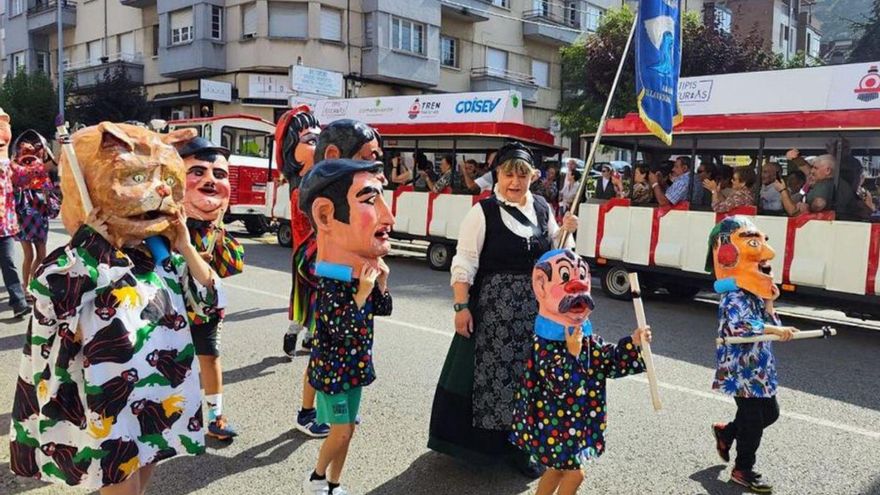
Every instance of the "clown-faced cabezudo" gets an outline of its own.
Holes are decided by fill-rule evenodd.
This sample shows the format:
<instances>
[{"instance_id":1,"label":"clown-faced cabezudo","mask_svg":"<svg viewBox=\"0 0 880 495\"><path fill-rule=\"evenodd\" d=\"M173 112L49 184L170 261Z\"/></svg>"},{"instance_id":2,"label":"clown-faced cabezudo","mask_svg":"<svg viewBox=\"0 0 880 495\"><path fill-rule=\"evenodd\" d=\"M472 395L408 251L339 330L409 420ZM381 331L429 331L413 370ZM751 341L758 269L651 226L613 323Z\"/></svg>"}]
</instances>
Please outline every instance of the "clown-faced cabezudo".
<instances>
[{"instance_id":1,"label":"clown-faced cabezudo","mask_svg":"<svg viewBox=\"0 0 880 495\"><path fill-rule=\"evenodd\" d=\"M718 337L746 337L767 334L778 335L782 341L790 340L796 328L782 326L772 304L780 293L774 283L770 263L776 254L767 242L767 237L745 216L733 216L723 220L715 226L710 235L706 269L716 274L715 290L720 293ZM775 422L779 415L779 407L776 399L777 387L777 374L771 342L756 342L743 344L721 345L716 349L716 370L712 388L733 397L737 405L735 420L727 423L717 423L712 426L717 451L722 460L729 462L731 448L735 441L737 454L730 480L759 493L769 493L773 489L767 480L754 470L757 450L760 444L763 430Z\"/></svg>"}]
</instances>

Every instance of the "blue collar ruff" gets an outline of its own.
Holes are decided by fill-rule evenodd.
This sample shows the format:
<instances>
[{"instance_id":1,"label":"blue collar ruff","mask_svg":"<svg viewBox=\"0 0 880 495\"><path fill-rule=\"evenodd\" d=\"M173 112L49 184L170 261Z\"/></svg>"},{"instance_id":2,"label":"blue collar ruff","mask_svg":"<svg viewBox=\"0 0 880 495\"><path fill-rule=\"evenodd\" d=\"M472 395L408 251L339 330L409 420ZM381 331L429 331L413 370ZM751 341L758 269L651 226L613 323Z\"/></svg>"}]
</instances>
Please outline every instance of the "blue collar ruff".
<instances>
[{"instance_id":1,"label":"blue collar ruff","mask_svg":"<svg viewBox=\"0 0 880 495\"><path fill-rule=\"evenodd\" d=\"M338 280L344 282L351 282L353 278L353 271L352 267L345 265L321 261L315 264L315 272L316 276Z\"/></svg>"},{"instance_id":2,"label":"blue collar ruff","mask_svg":"<svg viewBox=\"0 0 880 495\"><path fill-rule=\"evenodd\" d=\"M535 331L536 335L546 340L565 341L566 327L538 314L535 321ZM588 336L592 335L592 324L590 320L586 320L581 326L584 336Z\"/></svg>"}]
</instances>

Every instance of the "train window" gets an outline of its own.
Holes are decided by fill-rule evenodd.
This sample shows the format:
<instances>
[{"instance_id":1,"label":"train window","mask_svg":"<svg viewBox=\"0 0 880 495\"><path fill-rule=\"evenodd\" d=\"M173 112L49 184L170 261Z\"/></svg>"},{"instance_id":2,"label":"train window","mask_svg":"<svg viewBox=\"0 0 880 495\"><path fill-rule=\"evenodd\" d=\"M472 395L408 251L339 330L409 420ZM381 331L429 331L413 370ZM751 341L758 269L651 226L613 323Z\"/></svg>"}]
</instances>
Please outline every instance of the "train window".
<instances>
[{"instance_id":1,"label":"train window","mask_svg":"<svg viewBox=\"0 0 880 495\"><path fill-rule=\"evenodd\" d=\"M231 127L223 127L221 134L221 145L231 150L233 154L244 156L265 158L268 157L272 136L267 132L250 129Z\"/></svg>"}]
</instances>

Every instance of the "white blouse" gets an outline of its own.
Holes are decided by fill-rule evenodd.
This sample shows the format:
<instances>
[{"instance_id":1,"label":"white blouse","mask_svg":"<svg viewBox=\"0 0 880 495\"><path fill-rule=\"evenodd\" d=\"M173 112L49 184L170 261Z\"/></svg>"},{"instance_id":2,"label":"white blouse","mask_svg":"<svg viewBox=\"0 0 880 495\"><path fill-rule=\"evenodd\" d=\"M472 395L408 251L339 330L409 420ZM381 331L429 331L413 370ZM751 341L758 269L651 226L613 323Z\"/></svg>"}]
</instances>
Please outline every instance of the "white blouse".
<instances>
[{"instance_id":1,"label":"white blouse","mask_svg":"<svg viewBox=\"0 0 880 495\"><path fill-rule=\"evenodd\" d=\"M480 254L484 245L486 229L486 220L481 205L476 203L463 219L460 229L456 252L451 264L451 285L461 281L472 285L478 270ZM532 228L522 224L514 218L504 209L500 209L500 216L505 227L517 236L527 239L531 237L533 233ZM531 193L527 191L525 204L521 205L504 200L495 185L494 194L502 203L519 209L532 223L538 224L537 216L534 206L534 199ZM551 209L548 216L548 238L554 246L560 230ZM569 236L566 242L565 248L575 248L574 237Z\"/></svg>"}]
</instances>

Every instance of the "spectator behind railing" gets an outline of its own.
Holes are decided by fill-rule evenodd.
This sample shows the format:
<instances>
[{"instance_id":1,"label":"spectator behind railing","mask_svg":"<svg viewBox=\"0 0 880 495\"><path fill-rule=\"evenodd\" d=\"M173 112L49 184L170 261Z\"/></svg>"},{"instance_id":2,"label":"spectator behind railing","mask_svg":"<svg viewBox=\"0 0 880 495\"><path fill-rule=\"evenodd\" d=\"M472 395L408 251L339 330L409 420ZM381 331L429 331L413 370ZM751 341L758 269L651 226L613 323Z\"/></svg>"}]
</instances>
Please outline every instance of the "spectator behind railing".
<instances>
[{"instance_id":1,"label":"spectator behind railing","mask_svg":"<svg viewBox=\"0 0 880 495\"><path fill-rule=\"evenodd\" d=\"M717 213L724 213L736 208L744 206L754 206L754 200L753 189L756 179L755 171L750 167L747 166L734 169L731 181L732 187L731 193L722 199L721 194L721 184L710 179L704 180L703 185L712 194L712 209Z\"/></svg>"},{"instance_id":2,"label":"spectator behind railing","mask_svg":"<svg viewBox=\"0 0 880 495\"><path fill-rule=\"evenodd\" d=\"M601 169L601 176L595 179L595 191L594 198L605 200L617 197L617 193L613 182L612 169L610 165L603 165Z\"/></svg>"},{"instance_id":3,"label":"spectator behind railing","mask_svg":"<svg viewBox=\"0 0 880 495\"><path fill-rule=\"evenodd\" d=\"M804 213L815 213L829 210L833 210L833 202L835 189L833 177L836 160L833 156L825 154L815 158L810 166L810 172L806 194L803 202L796 202L781 180L774 182L775 189L780 192L784 210L790 216L795 216ZM787 156L792 153L797 151L792 149Z\"/></svg>"},{"instance_id":4,"label":"spectator behind railing","mask_svg":"<svg viewBox=\"0 0 880 495\"><path fill-rule=\"evenodd\" d=\"M562 189L560 191L560 214L570 211L579 187L581 178L581 174L576 169L576 162L572 161L569 161L569 168L565 176Z\"/></svg>"},{"instance_id":5,"label":"spectator behind railing","mask_svg":"<svg viewBox=\"0 0 880 495\"><path fill-rule=\"evenodd\" d=\"M779 214L783 212L781 194L774 186L775 182L781 180L781 170L779 166L776 162L766 161L763 166L761 177L762 185L760 191L760 212L766 214Z\"/></svg>"},{"instance_id":6,"label":"spectator behind railing","mask_svg":"<svg viewBox=\"0 0 880 495\"><path fill-rule=\"evenodd\" d=\"M672 183L664 192L660 183L660 179L657 170L648 176L656 200L659 206L673 206L688 199L688 194L691 169L691 162L690 157L684 156L680 156L675 161L671 171Z\"/></svg>"},{"instance_id":7,"label":"spectator behind railing","mask_svg":"<svg viewBox=\"0 0 880 495\"><path fill-rule=\"evenodd\" d=\"M651 190L651 187L648 182L648 178L650 169L648 165L644 162L640 162L635 165L633 175L633 183L630 197L632 205L644 206L649 205L655 200Z\"/></svg>"},{"instance_id":8,"label":"spectator behind railing","mask_svg":"<svg viewBox=\"0 0 880 495\"><path fill-rule=\"evenodd\" d=\"M550 166L544 171L544 176L533 184L534 188L533 192L540 195L545 198L550 205L555 207L559 202L558 171L556 167Z\"/></svg>"}]
</instances>

